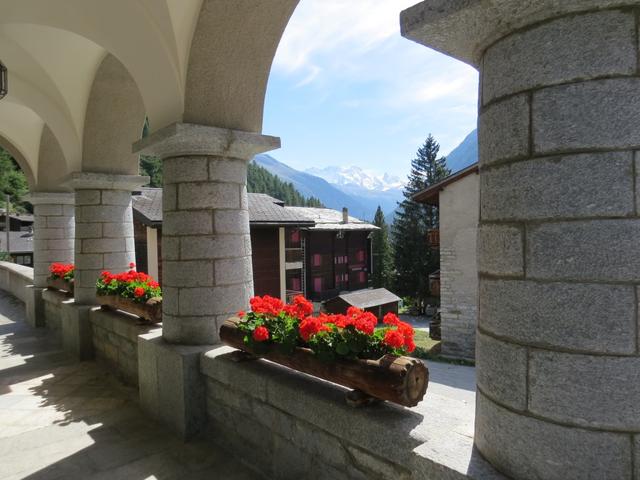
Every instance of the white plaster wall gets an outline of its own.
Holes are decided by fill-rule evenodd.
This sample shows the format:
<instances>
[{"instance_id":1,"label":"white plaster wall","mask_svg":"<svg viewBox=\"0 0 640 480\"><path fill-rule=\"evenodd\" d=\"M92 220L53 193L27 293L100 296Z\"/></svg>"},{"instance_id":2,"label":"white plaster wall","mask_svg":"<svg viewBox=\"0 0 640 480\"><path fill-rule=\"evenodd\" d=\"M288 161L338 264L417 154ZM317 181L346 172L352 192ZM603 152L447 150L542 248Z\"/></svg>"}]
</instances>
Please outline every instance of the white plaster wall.
<instances>
[{"instance_id":1,"label":"white plaster wall","mask_svg":"<svg viewBox=\"0 0 640 480\"><path fill-rule=\"evenodd\" d=\"M474 358L475 350L475 331L477 320L478 287L476 246L477 228L479 217L479 174L473 173L447 186L440 194L441 311L442 323L443 355L465 358Z\"/></svg>"}]
</instances>

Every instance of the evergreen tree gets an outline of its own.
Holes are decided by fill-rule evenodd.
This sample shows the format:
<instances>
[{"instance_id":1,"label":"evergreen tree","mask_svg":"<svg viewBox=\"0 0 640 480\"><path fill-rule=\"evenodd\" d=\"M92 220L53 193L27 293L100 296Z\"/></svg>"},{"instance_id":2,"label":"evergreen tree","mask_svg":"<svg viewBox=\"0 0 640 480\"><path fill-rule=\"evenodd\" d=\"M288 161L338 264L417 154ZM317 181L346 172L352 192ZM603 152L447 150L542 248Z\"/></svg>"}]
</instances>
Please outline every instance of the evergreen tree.
<instances>
[{"instance_id":1,"label":"evergreen tree","mask_svg":"<svg viewBox=\"0 0 640 480\"><path fill-rule=\"evenodd\" d=\"M394 255L396 289L398 294L413 298L420 307L424 306L425 300L429 293L428 282L428 275L438 268L439 260L438 253L428 248L426 242L427 230L438 227L438 214L437 207L420 204L413 200L414 195L445 178L452 173L446 166L446 158L438 156L439 152L439 145L430 133L425 142L418 150L416 157L412 161L408 182L403 192L405 199L400 203L395 215L392 231Z\"/></svg>"},{"instance_id":2,"label":"evergreen tree","mask_svg":"<svg viewBox=\"0 0 640 480\"><path fill-rule=\"evenodd\" d=\"M3 194L0 200L1 209L5 207L5 195L9 193L12 203L12 209L21 213L29 211L29 204L22 199L27 194L29 189L26 177L14 159L7 151L0 147L0 192Z\"/></svg>"},{"instance_id":3,"label":"evergreen tree","mask_svg":"<svg viewBox=\"0 0 640 480\"><path fill-rule=\"evenodd\" d=\"M372 241L373 269L372 280L374 288L392 288L393 262L392 253L389 241L389 229L385 220L384 213L379 205L374 216L374 224L381 229L374 232Z\"/></svg>"},{"instance_id":4,"label":"evergreen tree","mask_svg":"<svg viewBox=\"0 0 640 480\"><path fill-rule=\"evenodd\" d=\"M148 187L161 188L163 183L162 170L162 162L160 158L152 156L142 155L140 157L140 175L148 176L151 178Z\"/></svg>"}]
</instances>

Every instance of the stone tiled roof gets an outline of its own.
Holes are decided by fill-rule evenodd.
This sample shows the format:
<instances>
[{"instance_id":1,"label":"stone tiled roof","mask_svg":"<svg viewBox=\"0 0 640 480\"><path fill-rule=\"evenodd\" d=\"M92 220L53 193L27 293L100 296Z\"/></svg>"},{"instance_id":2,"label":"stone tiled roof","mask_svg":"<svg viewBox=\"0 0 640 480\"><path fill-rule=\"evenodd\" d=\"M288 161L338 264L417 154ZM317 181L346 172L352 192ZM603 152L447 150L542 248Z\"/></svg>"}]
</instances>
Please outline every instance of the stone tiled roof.
<instances>
[{"instance_id":1,"label":"stone tiled roof","mask_svg":"<svg viewBox=\"0 0 640 480\"><path fill-rule=\"evenodd\" d=\"M374 306L383 305L390 303L399 302L401 299L391 292L384 288L380 288L376 289L365 289L339 295L338 297L351 305L362 309L369 308Z\"/></svg>"},{"instance_id":2,"label":"stone tiled roof","mask_svg":"<svg viewBox=\"0 0 640 480\"><path fill-rule=\"evenodd\" d=\"M297 212L299 215L303 215L313 220L315 225L309 229L314 230L377 230L378 227L352 216L348 216L348 223L343 223L343 215L341 211L326 208L304 207L285 207L289 210Z\"/></svg>"},{"instance_id":3,"label":"stone tiled roof","mask_svg":"<svg viewBox=\"0 0 640 480\"><path fill-rule=\"evenodd\" d=\"M266 194L248 193L248 202L250 223L255 224L279 224L302 225L312 226L314 223L308 216L296 211L290 207L285 207L284 202Z\"/></svg>"},{"instance_id":4,"label":"stone tiled roof","mask_svg":"<svg viewBox=\"0 0 640 480\"><path fill-rule=\"evenodd\" d=\"M250 223L256 225L297 225L316 230L375 230L377 227L350 216L347 224L342 224L342 212L324 208L291 207L285 206L284 202L266 194L256 193L248 193L248 202ZM162 188L144 188L138 193L133 195L133 208L135 218L147 225L158 226L162 225Z\"/></svg>"},{"instance_id":5,"label":"stone tiled roof","mask_svg":"<svg viewBox=\"0 0 640 480\"><path fill-rule=\"evenodd\" d=\"M134 216L144 224L156 226L161 225L163 217L162 214L162 188L144 188L139 192L137 192L133 195L132 202Z\"/></svg>"},{"instance_id":6,"label":"stone tiled roof","mask_svg":"<svg viewBox=\"0 0 640 480\"><path fill-rule=\"evenodd\" d=\"M10 232L10 253L28 253L33 252L33 235L31 232L15 231ZM0 232L0 252L6 252L6 232Z\"/></svg>"}]
</instances>

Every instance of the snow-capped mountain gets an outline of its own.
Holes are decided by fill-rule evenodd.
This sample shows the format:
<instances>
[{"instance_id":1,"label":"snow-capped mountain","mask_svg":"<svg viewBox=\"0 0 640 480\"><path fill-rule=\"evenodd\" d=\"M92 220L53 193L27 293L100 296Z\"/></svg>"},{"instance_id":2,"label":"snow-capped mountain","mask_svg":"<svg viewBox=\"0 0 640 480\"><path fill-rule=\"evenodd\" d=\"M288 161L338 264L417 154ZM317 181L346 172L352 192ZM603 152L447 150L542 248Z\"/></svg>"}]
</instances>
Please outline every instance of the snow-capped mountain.
<instances>
[{"instance_id":1,"label":"snow-capped mountain","mask_svg":"<svg viewBox=\"0 0 640 480\"><path fill-rule=\"evenodd\" d=\"M332 184L342 186L355 186L374 191L402 190L403 184L400 178L389 174L379 175L356 166L343 167L333 166L322 168L311 168L306 170L307 173L320 177Z\"/></svg>"}]
</instances>

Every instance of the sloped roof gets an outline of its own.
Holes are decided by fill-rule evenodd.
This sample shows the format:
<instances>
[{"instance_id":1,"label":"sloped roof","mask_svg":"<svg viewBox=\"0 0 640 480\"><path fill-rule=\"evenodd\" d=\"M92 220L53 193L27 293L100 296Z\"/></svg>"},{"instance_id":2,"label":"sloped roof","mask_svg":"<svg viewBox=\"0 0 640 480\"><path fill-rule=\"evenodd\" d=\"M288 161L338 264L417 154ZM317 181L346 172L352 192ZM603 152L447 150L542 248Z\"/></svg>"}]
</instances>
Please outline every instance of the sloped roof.
<instances>
[{"instance_id":1,"label":"sloped roof","mask_svg":"<svg viewBox=\"0 0 640 480\"><path fill-rule=\"evenodd\" d=\"M158 226L162 224L163 215L162 214L162 188L143 188L140 192L136 192L132 198L132 202L134 217L142 222L142 223L153 226Z\"/></svg>"},{"instance_id":2,"label":"sloped roof","mask_svg":"<svg viewBox=\"0 0 640 480\"><path fill-rule=\"evenodd\" d=\"M10 253L29 253L33 252L33 233L29 232L10 231ZM6 243L6 232L0 232L0 251L5 253L7 248Z\"/></svg>"},{"instance_id":3,"label":"sloped roof","mask_svg":"<svg viewBox=\"0 0 640 480\"><path fill-rule=\"evenodd\" d=\"M10 218L21 221L23 223L33 223L34 221L34 217L32 214L24 213L11 213L9 216ZM5 209L0 209L0 217L4 218L5 214Z\"/></svg>"},{"instance_id":4,"label":"sloped roof","mask_svg":"<svg viewBox=\"0 0 640 480\"><path fill-rule=\"evenodd\" d=\"M275 224L307 225L311 226L315 223L309 217L292 209L292 207L285 207L284 202L266 194L248 193L248 200L249 216L251 224L262 224L264 225Z\"/></svg>"},{"instance_id":5,"label":"sloped roof","mask_svg":"<svg viewBox=\"0 0 640 480\"><path fill-rule=\"evenodd\" d=\"M350 216L347 224L342 224L342 212L324 208L293 207L285 206L284 202L266 194L258 193L248 193L248 208L251 225L298 225L314 230L375 230L377 227ZM143 188L133 196L132 201L134 217L146 225L159 227L162 223L162 188Z\"/></svg>"},{"instance_id":6,"label":"sloped roof","mask_svg":"<svg viewBox=\"0 0 640 480\"><path fill-rule=\"evenodd\" d=\"M341 299L350 305L363 309L372 307L401 301L400 298L385 288L379 288L377 289L366 289L342 294L337 297Z\"/></svg>"},{"instance_id":7,"label":"sloped roof","mask_svg":"<svg viewBox=\"0 0 640 480\"><path fill-rule=\"evenodd\" d=\"M477 162L459 171L452 174L441 181L416 194L411 198L416 202L435 206L439 206L439 193L447 186L473 173L479 173L478 163Z\"/></svg>"},{"instance_id":8,"label":"sloped roof","mask_svg":"<svg viewBox=\"0 0 640 480\"><path fill-rule=\"evenodd\" d=\"M289 210L292 210L313 220L315 225L309 229L312 230L377 230L378 227L352 216L348 217L348 223L343 223L343 215L341 211L326 208L304 207L285 207Z\"/></svg>"}]
</instances>

